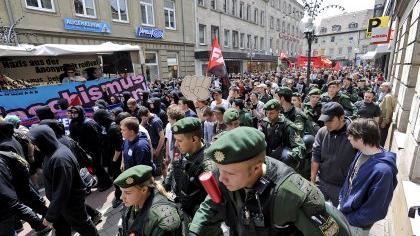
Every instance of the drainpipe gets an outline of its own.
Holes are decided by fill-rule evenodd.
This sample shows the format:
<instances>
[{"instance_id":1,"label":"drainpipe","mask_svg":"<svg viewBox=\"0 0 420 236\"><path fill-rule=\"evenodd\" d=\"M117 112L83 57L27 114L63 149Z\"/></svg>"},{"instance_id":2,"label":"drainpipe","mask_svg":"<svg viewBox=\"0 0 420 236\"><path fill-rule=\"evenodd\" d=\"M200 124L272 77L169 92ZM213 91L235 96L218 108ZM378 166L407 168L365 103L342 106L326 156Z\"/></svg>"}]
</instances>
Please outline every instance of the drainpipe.
<instances>
[{"instance_id":1,"label":"drainpipe","mask_svg":"<svg viewBox=\"0 0 420 236\"><path fill-rule=\"evenodd\" d=\"M11 9L10 2L9 0L4 0L6 8L8 18L9 22L9 26L12 26L15 21L14 20L13 14Z\"/></svg>"}]
</instances>

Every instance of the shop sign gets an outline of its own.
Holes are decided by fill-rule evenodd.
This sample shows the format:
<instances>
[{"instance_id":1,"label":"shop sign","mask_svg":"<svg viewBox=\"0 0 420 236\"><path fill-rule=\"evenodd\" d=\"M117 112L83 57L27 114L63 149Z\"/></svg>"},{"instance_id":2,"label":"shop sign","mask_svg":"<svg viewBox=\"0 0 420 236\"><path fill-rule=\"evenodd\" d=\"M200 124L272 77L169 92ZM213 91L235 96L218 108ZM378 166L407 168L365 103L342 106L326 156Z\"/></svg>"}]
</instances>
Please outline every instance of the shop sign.
<instances>
[{"instance_id":1,"label":"shop sign","mask_svg":"<svg viewBox=\"0 0 420 236\"><path fill-rule=\"evenodd\" d=\"M390 16L383 16L379 17L369 18L366 36L368 38L372 38L372 43L377 43L383 41L387 41L389 36L390 36L390 29L389 24L390 20Z\"/></svg>"},{"instance_id":2,"label":"shop sign","mask_svg":"<svg viewBox=\"0 0 420 236\"><path fill-rule=\"evenodd\" d=\"M104 22L99 22L82 20L70 18L64 18L64 27L66 30L79 31L87 32L102 33L111 33L111 27L108 23Z\"/></svg>"},{"instance_id":3,"label":"shop sign","mask_svg":"<svg viewBox=\"0 0 420 236\"><path fill-rule=\"evenodd\" d=\"M136 28L136 36L141 38L156 39L163 39L164 34L164 30L157 28L140 26Z\"/></svg>"}]
</instances>

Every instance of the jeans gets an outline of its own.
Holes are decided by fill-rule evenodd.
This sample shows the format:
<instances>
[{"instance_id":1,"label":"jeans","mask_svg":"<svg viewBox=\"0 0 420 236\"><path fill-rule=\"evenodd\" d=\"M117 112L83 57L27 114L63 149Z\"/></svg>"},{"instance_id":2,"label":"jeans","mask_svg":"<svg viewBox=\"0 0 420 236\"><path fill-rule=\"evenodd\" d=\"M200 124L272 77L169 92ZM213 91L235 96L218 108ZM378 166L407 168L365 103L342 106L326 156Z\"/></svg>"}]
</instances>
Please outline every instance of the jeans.
<instances>
[{"instance_id":1,"label":"jeans","mask_svg":"<svg viewBox=\"0 0 420 236\"><path fill-rule=\"evenodd\" d=\"M339 203L339 195L341 188L341 186L338 186L327 182L322 180L323 179L319 179L319 188L323 194L325 198L325 200L330 200L335 207L337 207Z\"/></svg>"},{"instance_id":2,"label":"jeans","mask_svg":"<svg viewBox=\"0 0 420 236\"><path fill-rule=\"evenodd\" d=\"M85 206L84 200L79 202L73 202L69 204L63 209L62 209L60 217L55 221L53 225L56 231L54 235L67 236L71 236L71 231L72 229L79 233L82 236L95 236L99 235L93 223L88 216Z\"/></svg>"}]
</instances>

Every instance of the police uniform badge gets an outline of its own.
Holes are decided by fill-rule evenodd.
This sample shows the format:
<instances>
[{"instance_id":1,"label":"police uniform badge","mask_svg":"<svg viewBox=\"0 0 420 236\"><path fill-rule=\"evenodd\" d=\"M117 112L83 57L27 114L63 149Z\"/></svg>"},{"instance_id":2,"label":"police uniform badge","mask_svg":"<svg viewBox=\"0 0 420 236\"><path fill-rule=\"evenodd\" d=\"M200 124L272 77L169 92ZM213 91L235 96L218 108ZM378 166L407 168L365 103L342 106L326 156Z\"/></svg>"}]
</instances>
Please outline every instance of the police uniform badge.
<instances>
[{"instance_id":1,"label":"police uniform badge","mask_svg":"<svg viewBox=\"0 0 420 236\"><path fill-rule=\"evenodd\" d=\"M224 161L225 157L226 156L222 153L224 152L218 151L217 150L214 154L214 157L216 161L220 163Z\"/></svg>"},{"instance_id":2,"label":"police uniform badge","mask_svg":"<svg viewBox=\"0 0 420 236\"><path fill-rule=\"evenodd\" d=\"M176 126L174 126L173 129L174 132L178 132L178 127Z\"/></svg>"},{"instance_id":3,"label":"police uniform badge","mask_svg":"<svg viewBox=\"0 0 420 236\"><path fill-rule=\"evenodd\" d=\"M324 236L331 236L338 235L339 231L339 227L335 220L331 217L327 217L329 218L321 225L319 227L322 232Z\"/></svg>"},{"instance_id":4,"label":"police uniform badge","mask_svg":"<svg viewBox=\"0 0 420 236\"><path fill-rule=\"evenodd\" d=\"M134 179L131 177L130 177L125 180L126 184L130 185L130 184L134 183Z\"/></svg>"},{"instance_id":5,"label":"police uniform badge","mask_svg":"<svg viewBox=\"0 0 420 236\"><path fill-rule=\"evenodd\" d=\"M271 104L271 109L274 109L275 107L274 103L272 106Z\"/></svg>"}]
</instances>

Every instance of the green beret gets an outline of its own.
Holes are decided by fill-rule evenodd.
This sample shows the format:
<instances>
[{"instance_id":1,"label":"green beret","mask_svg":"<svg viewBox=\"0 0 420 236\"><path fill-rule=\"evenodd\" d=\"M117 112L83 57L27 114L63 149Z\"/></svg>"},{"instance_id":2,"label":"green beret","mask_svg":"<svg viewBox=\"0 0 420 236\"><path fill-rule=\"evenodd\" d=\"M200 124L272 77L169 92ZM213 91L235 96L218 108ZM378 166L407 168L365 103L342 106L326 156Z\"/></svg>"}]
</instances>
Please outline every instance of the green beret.
<instances>
[{"instance_id":1,"label":"green beret","mask_svg":"<svg viewBox=\"0 0 420 236\"><path fill-rule=\"evenodd\" d=\"M114 184L122 188L126 188L137 185L141 184L146 181L150 179L152 176L152 167L145 165L137 165L135 166L130 168L126 170L122 173L115 179Z\"/></svg>"},{"instance_id":2,"label":"green beret","mask_svg":"<svg viewBox=\"0 0 420 236\"><path fill-rule=\"evenodd\" d=\"M198 118L192 117L187 117L179 120L175 123L172 125L171 129L173 134L180 134L192 132L197 130L201 129L201 122Z\"/></svg>"},{"instance_id":3,"label":"green beret","mask_svg":"<svg viewBox=\"0 0 420 236\"><path fill-rule=\"evenodd\" d=\"M322 91L321 90L317 88L313 88L313 90L312 88L308 94L309 96L314 95L321 95L322 93Z\"/></svg>"},{"instance_id":4,"label":"green beret","mask_svg":"<svg viewBox=\"0 0 420 236\"><path fill-rule=\"evenodd\" d=\"M279 95L292 97L293 93L293 92L289 87L281 86L283 87L279 87L276 92Z\"/></svg>"},{"instance_id":5,"label":"green beret","mask_svg":"<svg viewBox=\"0 0 420 236\"><path fill-rule=\"evenodd\" d=\"M233 108L229 108L228 111L227 109L223 115L223 120L225 124L231 123L231 122L236 120L240 118L239 111L237 109Z\"/></svg>"},{"instance_id":6,"label":"green beret","mask_svg":"<svg viewBox=\"0 0 420 236\"><path fill-rule=\"evenodd\" d=\"M238 128L228 131L215 140L205 152L205 156L213 160L217 163L225 165L225 164L229 164L241 162L251 159L266 150L266 145L265 138L264 134L260 131L254 128L250 127L238 127Z\"/></svg>"},{"instance_id":7,"label":"green beret","mask_svg":"<svg viewBox=\"0 0 420 236\"><path fill-rule=\"evenodd\" d=\"M340 82L337 80L333 80L329 82L328 82L327 86L334 85L340 85Z\"/></svg>"},{"instance_id":8,"label":"green beret","mask_svg":"<svg viewBox=\"0 0 420 236\"><path fill-rule=\"evenodd\" d=\"M279 110L281 106L279 101L276 99L272 99L268 101L264 106L264 110Z\"/></svg>"}]
</instances>

